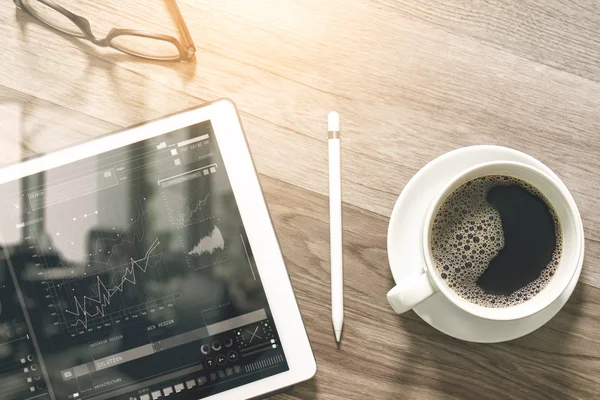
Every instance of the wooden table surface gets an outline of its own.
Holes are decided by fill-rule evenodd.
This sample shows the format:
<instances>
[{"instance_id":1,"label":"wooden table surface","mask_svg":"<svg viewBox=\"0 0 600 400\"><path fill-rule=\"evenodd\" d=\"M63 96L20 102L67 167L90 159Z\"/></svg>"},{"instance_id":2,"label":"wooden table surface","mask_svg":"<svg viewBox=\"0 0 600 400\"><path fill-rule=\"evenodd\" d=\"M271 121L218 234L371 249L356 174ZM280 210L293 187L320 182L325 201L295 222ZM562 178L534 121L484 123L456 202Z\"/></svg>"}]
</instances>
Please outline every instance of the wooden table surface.
<instances>
[{"instance_id":1,"label":"wooden table surface","mask_svg":"<svg viewBox=\"0 0 600 400\"><path fill-rule=\"evenodd\" d=\"M319 367L316 378L276 398L281 399L581 399L600 398L600 178L600 8L596 1L471 0L425 1L387 0L249 0L227 1L183 0L178 1L198 49L196 62L186 64L147 62L57 34L15 8L11 1L0 2L0 153L5 163L36 152L47 151L224 96L233 99L238 105ZM411 312L397 317L386 302L385 294L394 284L388 265L386 246L387 225L394 202L410 178L430 160L450 150L474 144L494 144L512 147L533 155L554 170L570 189L582 214L586 239L586 255L581 279L567 305L552 321L528 336L507 343L487 345L462 342L441 334ZM329 285L326 114L335 109L342 115L346 313L344 341L337 349L330 324ZM58 2L89 18L98 37L115 26L173 32L174 26L163 0L70 0Z\"/></svg>"}]
</instances>

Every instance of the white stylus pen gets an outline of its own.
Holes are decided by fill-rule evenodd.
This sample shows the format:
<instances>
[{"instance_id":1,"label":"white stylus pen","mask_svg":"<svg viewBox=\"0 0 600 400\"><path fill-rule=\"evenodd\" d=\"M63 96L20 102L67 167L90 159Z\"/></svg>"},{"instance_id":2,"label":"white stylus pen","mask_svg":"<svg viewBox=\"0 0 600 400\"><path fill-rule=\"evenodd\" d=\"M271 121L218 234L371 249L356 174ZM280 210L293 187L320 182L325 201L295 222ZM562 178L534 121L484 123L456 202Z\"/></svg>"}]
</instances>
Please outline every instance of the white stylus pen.
<instances>
[{"instance_id":1,"label":"white stylus pen","mask_svg":"<svg viewBox=\"0 0 600 400\"><path fill-rule=\"evenodd\" d=\"M331 287L332 321L337 343L340 343L344 316L343 271L342 248L342 219L341 196L341 174L340 125L338 113L333 111L328 114L328 126L329 168L329 196L330 218L330 241L331 263Z\"/></svg>"}]
</instances>

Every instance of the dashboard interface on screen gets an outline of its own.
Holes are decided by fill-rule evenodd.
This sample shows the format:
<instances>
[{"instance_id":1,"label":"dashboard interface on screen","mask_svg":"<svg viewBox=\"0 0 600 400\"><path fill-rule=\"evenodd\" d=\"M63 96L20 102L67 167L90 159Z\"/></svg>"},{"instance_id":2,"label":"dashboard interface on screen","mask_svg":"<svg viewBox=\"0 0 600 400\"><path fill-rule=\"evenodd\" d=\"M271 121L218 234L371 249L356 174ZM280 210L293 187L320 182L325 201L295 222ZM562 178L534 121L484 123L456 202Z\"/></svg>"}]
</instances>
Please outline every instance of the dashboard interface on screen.
<instances>
[{"instance_id":1,"label":"dashboard interface on screen","mask_svg":"<svg viewBox=\"0 0 600 400\"><path fill-rule=\"evenodd\" d=\"M210 122L205 122L0 185L0 379L1 399L119 399L152 400L162 398L198 399L289 370L222 158Z\"/></svg>"}]
</instances>

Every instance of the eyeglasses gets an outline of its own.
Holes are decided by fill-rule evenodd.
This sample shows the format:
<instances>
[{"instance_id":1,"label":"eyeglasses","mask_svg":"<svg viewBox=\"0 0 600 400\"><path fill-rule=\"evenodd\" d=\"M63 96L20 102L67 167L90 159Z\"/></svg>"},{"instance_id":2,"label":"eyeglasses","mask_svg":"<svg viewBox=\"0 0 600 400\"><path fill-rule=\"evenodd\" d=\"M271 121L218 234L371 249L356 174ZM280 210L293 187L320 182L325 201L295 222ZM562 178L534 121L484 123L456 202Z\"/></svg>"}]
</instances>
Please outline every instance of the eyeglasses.
<instances>
[{"instance_id":1,"label":"eyeglasses","mask_svg":"<svg viewBox=\"0 0 600 400\"><path fill-rule=\"evenodd\" d=\"M93 35L89 21L85 18L71 12L51 0L13 0L17 7L24 10L34 17L49 26L68 35L88 40L101 47L110 47L125 53L135 56L153 60L166 61L190 61L194 56L196 50L189 31L178 6L175 0L167 0L175 18L180 32L181 41L174 37L167 35L136 30L113 28L104 39L98 38Z\"/></svg>"}]
</instances>

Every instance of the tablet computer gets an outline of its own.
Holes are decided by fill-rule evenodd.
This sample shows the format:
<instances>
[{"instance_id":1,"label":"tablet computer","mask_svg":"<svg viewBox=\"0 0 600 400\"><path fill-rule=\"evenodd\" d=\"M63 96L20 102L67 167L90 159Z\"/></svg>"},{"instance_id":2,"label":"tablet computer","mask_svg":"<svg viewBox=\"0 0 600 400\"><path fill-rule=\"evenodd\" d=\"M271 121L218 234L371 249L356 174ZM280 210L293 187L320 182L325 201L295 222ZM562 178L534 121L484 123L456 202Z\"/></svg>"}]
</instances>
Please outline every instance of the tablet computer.
<instances>
[{"instance_id":1,"label":"tablet computer","mask_svg":"<svg viewBox=\"0 0 600 400\"><path fill-rule=\"evenodd\" d=\"M233 103L223 100L8 166L0 170L0 339L0 385L3 399L198 399L248 399L279 390L312 377L317 369L239 119Z\"/></svg>"}]
</instances>

